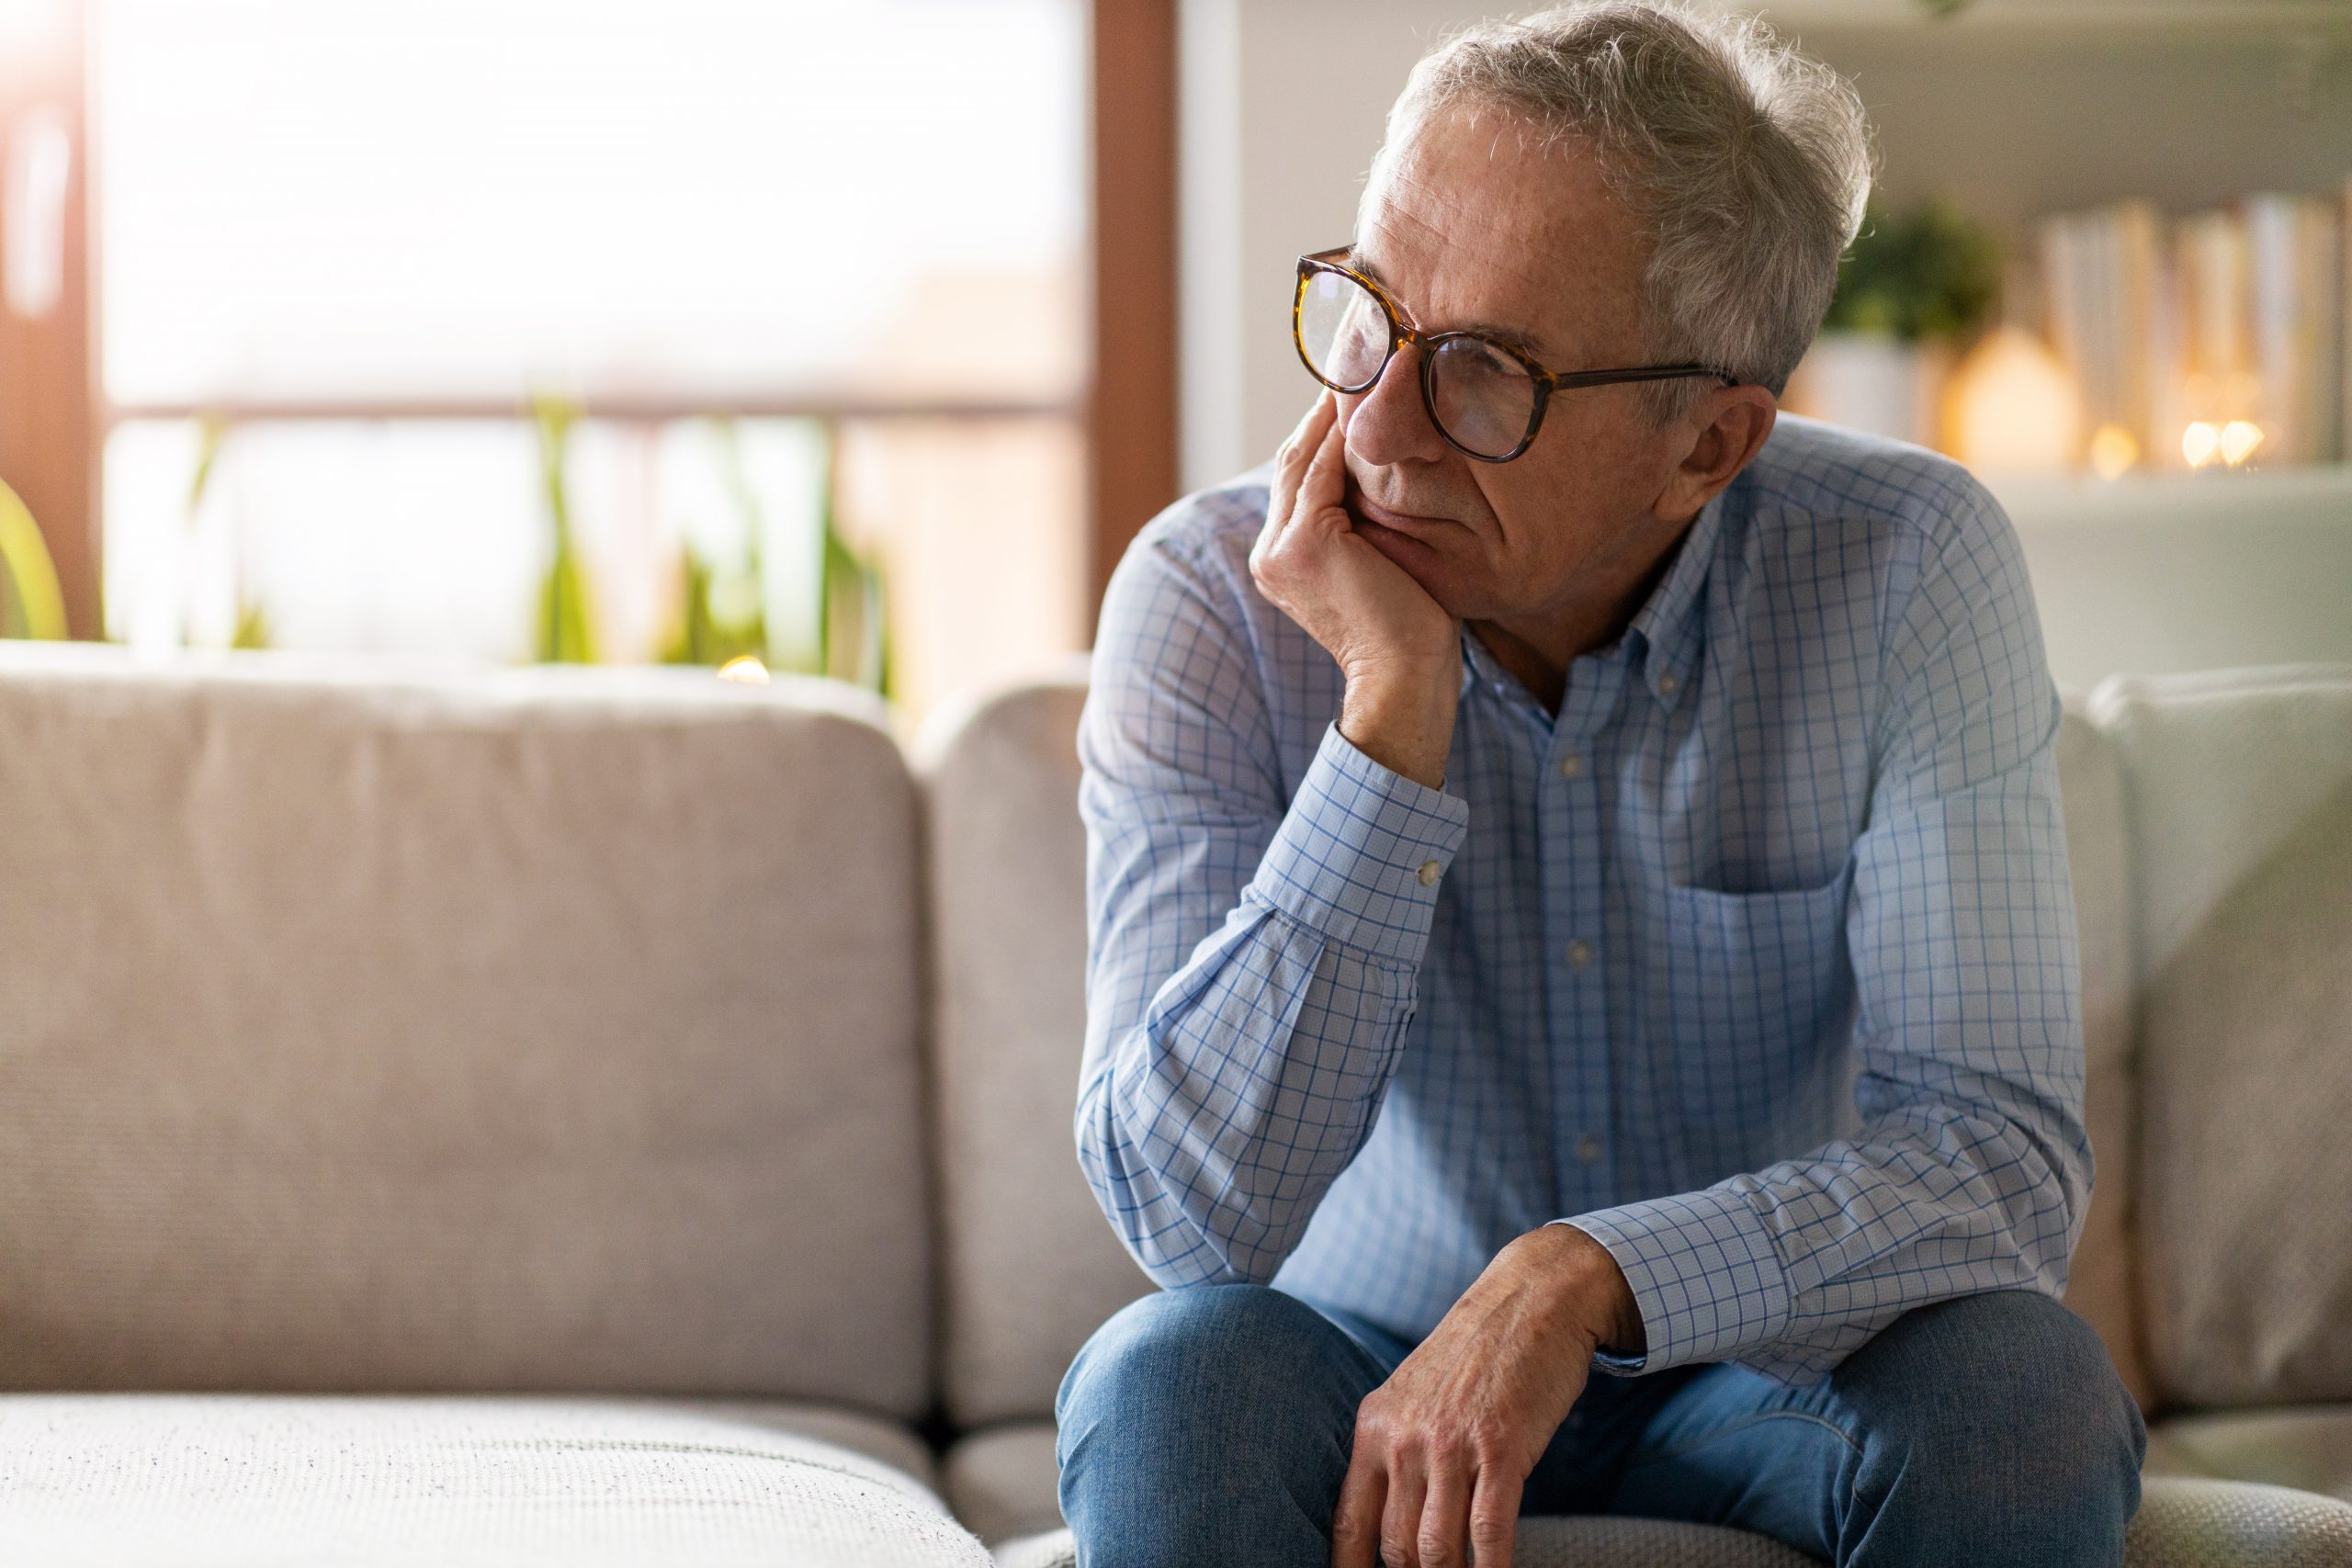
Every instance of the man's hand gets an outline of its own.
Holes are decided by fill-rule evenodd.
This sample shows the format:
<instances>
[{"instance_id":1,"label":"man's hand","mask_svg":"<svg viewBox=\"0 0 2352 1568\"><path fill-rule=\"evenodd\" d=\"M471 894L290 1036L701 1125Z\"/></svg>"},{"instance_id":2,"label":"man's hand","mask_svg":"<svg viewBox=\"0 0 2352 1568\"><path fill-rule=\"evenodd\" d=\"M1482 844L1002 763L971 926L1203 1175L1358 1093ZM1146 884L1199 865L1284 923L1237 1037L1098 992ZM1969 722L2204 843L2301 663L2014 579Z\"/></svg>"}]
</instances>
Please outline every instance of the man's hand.
<instances>
[{"instance_id":1,"label":"man's hand","mask_svg":"<svg viewBox=\"0 0 2352 1568\"><path fill-rule=\"evenodd\" d=\"M1340 730L1351 744L1385 767L1431 788L1442 787L1460 685L1460 624L1408 573L1359 534L1345 506L1344 430L1334 396L1326 390L1279 452L1267 518L1249 559L1253 580L1268 600L1287 614L1338 661L1347 683Z\"/></svg>"},{"instance_id":2,"label":"man's hand","mask_svg":"<svg viewBox=\"0 0 2352 1568\"><path fill-rule=\"evenodd\" d=\"M1509 1568L1523 1483L1586 1384L1590 1356L1598 1346L1635 1354L1645 1344L1638 1309L1615 1261L1597 1240L1569 1225L1548 1225L1517 1238L1500 1252L1430 1334L1359 1407L1351 1457L1334 1518L1332 1568L1461 1568L1466 1541L1479 1568Z\"/></svg>"}]
</instances>

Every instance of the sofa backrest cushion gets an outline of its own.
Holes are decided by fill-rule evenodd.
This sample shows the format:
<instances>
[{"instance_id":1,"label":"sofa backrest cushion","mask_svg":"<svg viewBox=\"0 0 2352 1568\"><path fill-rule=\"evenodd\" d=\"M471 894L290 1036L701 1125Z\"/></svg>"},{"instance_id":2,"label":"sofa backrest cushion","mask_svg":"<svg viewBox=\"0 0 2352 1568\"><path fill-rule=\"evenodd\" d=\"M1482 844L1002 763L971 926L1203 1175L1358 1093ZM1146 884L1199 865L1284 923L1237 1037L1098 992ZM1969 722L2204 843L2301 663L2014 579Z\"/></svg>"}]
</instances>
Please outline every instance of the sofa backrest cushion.
<instances>
[{"instance_id":1,"label":"sofa backrest cushion","mask_svg":"<svg viewBox=\"0 0 2352 1568\"><path fill-rule=\"evenodd\" d=\"M2352 667L2331 666L2109 682L2093 696L2093 711L2122 760L2130 825L2140 999L2141 1110L2134 1208L2143 1275L2144 1348L2166 1400L2203 1406L2352 1398Z\"/></svg>"},{"instance_id":2,"label":"sofa backrest cushion","mask_svg":"<svg viewBox=\"0 0 2352 1568\"><path fill-rule=\"evenodd\" d=\"M1085 1021L1084 834L1077 812L1076 728L1086 687L1078 674L1006 693L966 716L948 716L924 747L935 975L933 1032L939 1129L946 1412L960 1425L1049 1416L1058 1380L1087 1337L1123 1304L1152 1290L1102 1216L1078 1167L1072 1131Z\"/></svg>"},{"instance_id":3,"label":"sofa backrest cushion","mask_svg":"<svg viewBox=\"0 0 2352 1568\"><path fill-rule=\"evenodd\" d=\"M930 1401L931 1289L920 1105L917 812L910 777L874 710L816 682L741 689L681 671L538 671L390 682L254 655L209 670L137 671L108 650L28 650L0 655L0 1386L13 1389L591 1390L787 1395L914 1415Z\"/></svg>"},{"instance_id":4,"label":"sofa backrest cushion","mask_svg":"<svg viewBox=\"0 0 2352 1568\"><path fill-rule=\"evenodd\" d=\"M2120 768L2112 750L2070 697L2057 749L2072 889L2077 914L2082 1021L2086 1060L2086 1114L2096 1166L2091 1201L2071 1264L2064 1299L2069 1307L2098 1329L2123 1381L2144 1407L2155 1395L2139 1345L2131 1231L2136 1094L2132 1073L2133 1027L2130 886Z\"/></svg>"}]
</instances>

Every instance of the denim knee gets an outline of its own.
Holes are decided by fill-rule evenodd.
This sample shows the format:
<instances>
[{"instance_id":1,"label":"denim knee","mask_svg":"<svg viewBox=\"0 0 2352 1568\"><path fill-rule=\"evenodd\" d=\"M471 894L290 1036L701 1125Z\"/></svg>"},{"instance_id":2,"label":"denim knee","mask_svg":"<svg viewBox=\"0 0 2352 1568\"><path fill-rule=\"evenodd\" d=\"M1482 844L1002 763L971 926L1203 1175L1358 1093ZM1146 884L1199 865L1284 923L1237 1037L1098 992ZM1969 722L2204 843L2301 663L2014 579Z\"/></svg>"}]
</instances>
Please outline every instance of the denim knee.
<instances>
[{"instance_id":1,"label":"denim knee","mask_svg":"<svg viewBox=\"0 0 2352 1568\"><path fill-rule=\"evenodd\" d=\"M1857 1414L1861 1450L1853 1495L1871 1531L1917 1542L1968 1543L1975 1560L2120 1563L2125 1526L2138 1507L2145 1423L2094 1329L2057 1301L2035 1291L2006 1290L1955 1298L1905 1314L1842 1368L1841 1399ZM1888 1555L1885 1561L1940 1561L1928 1556Z\"/></svg>"},{"instance_id":2,"label":"denim knee","mask_svg":"<svg viewBox=\"0 0 2352 1568\"><path fill-rule=\"evenodd\" d=\"M1193 1286L1145 1297L1114 1314L1084 1346L1064 1378L1056 1401L1061 1504L1087 1564L1298 1562L1310 1551L1328 1551L1328 1530L1347 1462L1355 1407L1383 1372L1359 1347L1307 1304L1268 1287Z\"/></svg>"}]
</instances>

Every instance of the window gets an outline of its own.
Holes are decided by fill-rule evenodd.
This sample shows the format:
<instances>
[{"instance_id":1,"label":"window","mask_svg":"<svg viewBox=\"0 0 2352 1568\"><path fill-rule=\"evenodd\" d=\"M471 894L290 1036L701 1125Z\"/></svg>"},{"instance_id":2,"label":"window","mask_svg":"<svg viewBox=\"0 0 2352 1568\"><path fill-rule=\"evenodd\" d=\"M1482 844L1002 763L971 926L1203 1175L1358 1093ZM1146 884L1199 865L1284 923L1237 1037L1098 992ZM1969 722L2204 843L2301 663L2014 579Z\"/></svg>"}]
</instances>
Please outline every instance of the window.
<instances>
[{"instance_id":1,"label":"window","mask_svg":"<svg viewBox=\"0 0 2352 1568\"><path fill-rule=\"evenodd\" d=\"M232 642L506 660L547 653L538 606L556 540L540 457L554 446L597 653L628 660L682 655L690 592L730 625L759 618L776 662L890 682L912 712L956 686L1081 646L1086 634L1087 15L1077 0L876 0L852 8L792 0L94 0L88 57L107 632L137 643ZM888 660L826 647L828 561L848 551L889 604Z\"/></svg>"}]
</instances>

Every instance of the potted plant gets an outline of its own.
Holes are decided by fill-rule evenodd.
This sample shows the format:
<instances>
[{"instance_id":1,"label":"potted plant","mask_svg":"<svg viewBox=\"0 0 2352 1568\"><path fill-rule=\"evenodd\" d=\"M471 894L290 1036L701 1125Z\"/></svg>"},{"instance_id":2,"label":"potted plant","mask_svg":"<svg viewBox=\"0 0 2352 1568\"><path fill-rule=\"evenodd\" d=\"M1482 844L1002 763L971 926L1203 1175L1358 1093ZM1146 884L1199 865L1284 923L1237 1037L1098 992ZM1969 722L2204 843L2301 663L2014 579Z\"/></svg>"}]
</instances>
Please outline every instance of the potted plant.
<instances>
[{"instance_id":1,"label":"potted plant","mask_svg":"<svg viewBox=\"0 0 2352 1568\"><path fill-rule=\"evenodd\" d=\"M1820 332L1791 382L1786 401L1792 412L1922 445L1936 439L1939 384L1959 350L1984 328L1998 302L2002 254L1990 231L1938 200L1900 215L1871 211L1841 265L1838 286Z\"/></svg>"}]
</instances>

